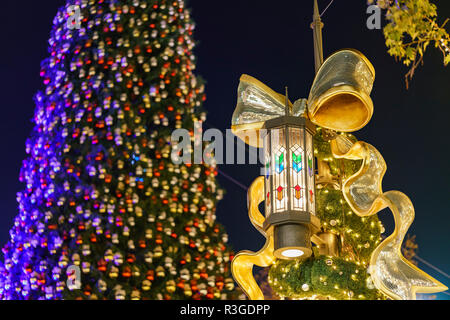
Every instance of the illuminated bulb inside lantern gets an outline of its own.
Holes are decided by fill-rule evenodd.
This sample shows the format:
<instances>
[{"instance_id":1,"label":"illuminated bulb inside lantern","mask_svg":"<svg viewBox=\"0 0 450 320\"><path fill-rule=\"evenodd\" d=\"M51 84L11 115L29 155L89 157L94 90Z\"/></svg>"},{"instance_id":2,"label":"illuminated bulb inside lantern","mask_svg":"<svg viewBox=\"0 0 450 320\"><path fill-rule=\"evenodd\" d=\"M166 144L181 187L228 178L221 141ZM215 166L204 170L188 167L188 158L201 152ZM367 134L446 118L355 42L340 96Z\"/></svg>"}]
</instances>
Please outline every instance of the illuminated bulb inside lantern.
<instances>
[{"instance_id":1,"label":"illuminated bulb inside lantern","mask_svg":"<svg viewBox=\"0 0 450 320\"><path fill-rule=\"evenodd\" d=\"M289 258L294 258L302 256L305 253L301 250L297 249L286 249L288 250L284 250L282 253L283 256Z\"/></svg>"}]
</instances>

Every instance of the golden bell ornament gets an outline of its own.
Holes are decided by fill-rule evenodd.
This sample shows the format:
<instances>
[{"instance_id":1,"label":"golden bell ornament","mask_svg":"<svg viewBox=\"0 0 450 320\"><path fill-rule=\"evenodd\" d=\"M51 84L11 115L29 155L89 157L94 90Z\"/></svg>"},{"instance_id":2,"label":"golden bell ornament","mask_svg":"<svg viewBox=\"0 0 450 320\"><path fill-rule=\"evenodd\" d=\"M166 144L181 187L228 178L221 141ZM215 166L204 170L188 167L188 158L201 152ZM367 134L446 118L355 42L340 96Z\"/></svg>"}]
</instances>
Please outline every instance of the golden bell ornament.
<instances>
[{"instance_id":1,"label":"golden bell ornament","mask_svg":"<svg viewBox=\"0 0 450 320\"><path fill-rule=\"evenodd\" d=\"M176 291L176 285L175 281L171 280L169 280L166 284L166 288L169 293L172 293Z\"/></svg>"},{"instance_id":2,"label":"golden bell ornament","mask_svg":"<svg viewBox=\"0 0 450 320\"><path fill-rule=\"evenodd\" d=\"M205 283L202 283L198 285L199 293L204 296L206 296L208 293L208 291Z\"/></svg>"},{"instance_id":3,"label":"golden bell ornament","mask_svg":"<svg viewBox=\"0 0 450 320\"><path fill-rule=\"evenodd\" d=\"M163 267L162 266L158 266L156 269L156 275L159 277L165 277L165 271Z\"/></svg>"},{"instance_id":4,"label":"golden bell ornament","mask_svg":"<svg viewBox=\"0 0 450 320\"><path fill-rule=\"evenodd\" d=\"M72 255L72 258L73 264L79 266L80 264L80 255L77 253L76 253Z\"/></svg>"},{"instance_id":5,"label":"golden bell ornament","mask_svg":"<svg viewBox=\"0 0 450 320\"><path fill-rule=\"evenodd\" d=\"M193 274L193 279L197 279L196 280L200 279L200 274L198 269L194 269Z\"/></svg>"},{"instance_id":6,"label":"golden bell ornament","mask_svg":"<svg viewBox=\"0 0 450 320\"><path fill-rule=\"evenodd\" d=\"M119 269L117 267L113 266L112 266L109 273L109 277L112 278L117 278L118 276Z\"/></svg>"},{"instance_id":7,"label":"golden bell ornament","mask_svg":"<svg viewBox=\"0 0 450 320\"><path fill-rule=\"evenodd\" d=\"M192 292L191 288L189 284L185 284L184 287L184 294L189 297L192 296Z\"/></svg>"},{"instance_id":8,"label":"golden bell ornament","mask_svg":"<svg viewBox=\"0 0 450 320\"><path fill-rule=\"evenodd\" d=\"M188 269L185 268L180 271L180 278L187 281L188 280L190 280L190 273Z\"/></svg>"},{"instance_id":9,"label":"golden bell ornament","mask_svg":"<svg viewBox=\"0 0 450 320\"><path fill-rule=\"evenodd\" d=\"M135 277L139 277L140 275L140 271L138 267L137 266L133 266L132 269L132 275Z\"/></svg>"},{"instance_id":10,"label":"golden bell ornament","mask_svg":"<svg viewBox=\"0 0 450 320\"><path fill-rule=\"evenodd\" d=\"M140 292L137 290L133 290L131 294L131 300L140 300L141 296L140 298Z\"/></svg>"},{"instance_id":11,"label":"golden bell ornament","mask_svg":"<svg viewBox=\"0 0 450 320\"><path fill-rule=\"evenodd\" d=\"M82 268L81 268L83 273L89 273L90 271L90 263L88 262L83 262L82 264Z\"/></svg>"},{"instance_id":12,"label":"golden bell ornament","mask_svg":"<svg viewBox=\"0 0 450 320\"><path fill-rule=\"evenodd\" d=\"M318 71L312 86L308 100L308 115L312 122L323 127L337 131L350 132L358 130L365 126L369 121L373 114L373 104L370 95L375 77L374 67L366 57L360 52L354 49L343 49L331 55L322 65Z\"/></svg>"},{"instance_id":13,"label":"golden bell ornament","mask_svg":"<svg viewBox=\"0 0 450 320\"><path fill-rule=\"evenodd\" d=\"M108 249L105 253L104 257L105 261L109 262L113 260L114 256L113 257L113 253L111 249Z\"/></svg>"},{"instance_id":14,"label":"golden bell ornament","mask_svg":"<svg viewBox=\"0 0 450 320\"><path fill-rule=\"evenodd\" d=\"M142 283L142 290L146 291L150 290L151 286L151 282L148 280L144 280Z\"/></svg>"},{"instance_id":15,"label":"golden bell ornament","mask_svg":"<svg viewBox=\"0 0 450 320\"><path fill-rule=\"evenodd\" d=\"M157 258L161 257L163 255L163 251L161 246L157 246L154 251L154 257Z\"/></svg>"}]
</instances>

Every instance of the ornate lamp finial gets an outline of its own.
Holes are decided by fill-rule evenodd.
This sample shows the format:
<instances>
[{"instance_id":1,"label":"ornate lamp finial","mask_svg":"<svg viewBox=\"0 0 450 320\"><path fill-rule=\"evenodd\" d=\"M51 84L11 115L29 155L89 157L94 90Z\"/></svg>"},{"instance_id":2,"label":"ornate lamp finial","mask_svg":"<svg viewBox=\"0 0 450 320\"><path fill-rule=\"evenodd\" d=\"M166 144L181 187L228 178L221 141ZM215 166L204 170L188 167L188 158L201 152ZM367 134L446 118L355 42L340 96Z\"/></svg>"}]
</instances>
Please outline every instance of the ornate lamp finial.
<instances>
[{"instance_id":1,"label":"ornate lamp finial","mask_svg":"<svg viewBox=\"0 0 450 320\"><path fill-rule=\"evenodd\" d=\"M288 88L286 85L285 90L285 114L286 116L290 116L290 107L288 93Z\"/></svg>"}]
</instances>

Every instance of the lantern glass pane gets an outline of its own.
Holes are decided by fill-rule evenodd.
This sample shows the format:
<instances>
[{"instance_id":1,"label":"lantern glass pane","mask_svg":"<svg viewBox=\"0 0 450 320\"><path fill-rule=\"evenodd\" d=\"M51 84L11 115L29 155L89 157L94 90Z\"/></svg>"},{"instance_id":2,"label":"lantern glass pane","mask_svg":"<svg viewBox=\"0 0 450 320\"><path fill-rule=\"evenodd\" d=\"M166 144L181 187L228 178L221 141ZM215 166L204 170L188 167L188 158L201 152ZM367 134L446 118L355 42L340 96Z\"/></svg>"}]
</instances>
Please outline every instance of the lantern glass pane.
<instances>
[{"instance_id":1,"label":"lantern glass pane","mask_svg":"<svg viewBox=\"0 0 450 320\"><path fill-rule=\"evenodd\" d=\"M308 192L307 196L308 206L309 212L315 216L315 170L314 159L313 140L313 136L308 132L306 132L306 150L307 182L307 186Z\"/></svg>"},{"instance_id":2,"label":"lantern glass pane","mask_svg":"<svg viewBox=\"0 0 450 320\"><path fill-rule=\"evenodd\" d=\"M265 168L264 169L265 175L264 173L265 179L265 206L266 218L270 215L272 207L272 198L271 191L272 189L271 184L272 176L271 159L270 136L270 134L267 134L264 139L264 164Z\"/></svg>"},{"instance_id":3,"label":"lantern glass pane","mask_svg":"<svg viewBox=\"0 0 450 320\"><path fill-rule=\"evenodd\" d=\"M299 128L290 128L290 167L290 177L291 181L290 186L291 210L302 211L306 211L305 200L306 196L305 171L305 148L304 143L305 139L304 134L304 130Z\"/></svg>"},{"instance_id":4,"label":"lantern glass pane","mask_svg":"<svg viewBox=\"0 0 450 320\"><path fill-rule=\"evenodd\" d=\"M286 211L288 210L287 179L288 172L287 161L287 154L285 130L281 128L279 129L273 129L270 131L271 141L271 164L272 172L271 187L273 198L272 204L274 213Z\"/></svg>"}]
</instances>

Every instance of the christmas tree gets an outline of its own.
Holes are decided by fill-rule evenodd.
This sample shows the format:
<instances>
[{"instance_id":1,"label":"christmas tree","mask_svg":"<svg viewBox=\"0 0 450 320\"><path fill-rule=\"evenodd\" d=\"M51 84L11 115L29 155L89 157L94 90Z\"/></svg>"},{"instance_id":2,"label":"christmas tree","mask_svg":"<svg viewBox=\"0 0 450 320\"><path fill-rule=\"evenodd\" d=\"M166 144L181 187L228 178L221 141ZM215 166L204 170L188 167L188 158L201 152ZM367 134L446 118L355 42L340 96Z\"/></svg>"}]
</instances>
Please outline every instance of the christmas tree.
<instances>
[{"instance_id":1,"label":"christmas tree","mask_svg":"<svg viewBox=\"0 0 450 320\"><path fill-rule=\"evenodd\" d=\"M10 232L10 240L3 249L4 259L0 274L0 298L5 299L210 299L227 298L235 286L228 270L232 254L226 244L227 236L215 219L215 207L222 194L215 179L217 172L213 165L173 165L170 155L170 137L174 128L184 128L193 132L194 122L206 118L201 106L205 98L203 82L193 74L195 67L193 32L194 26L183 0L70 0L56 14L49 44L49 57L43 61L41 72L46 89L36 95L35 127L26 145L27 156L19 177L27 186L18 196L20 211ZM80 267L81 275L79 291L67 285L67 269Z\"/></svg>"}]
</instances>

